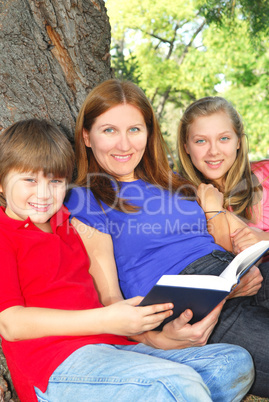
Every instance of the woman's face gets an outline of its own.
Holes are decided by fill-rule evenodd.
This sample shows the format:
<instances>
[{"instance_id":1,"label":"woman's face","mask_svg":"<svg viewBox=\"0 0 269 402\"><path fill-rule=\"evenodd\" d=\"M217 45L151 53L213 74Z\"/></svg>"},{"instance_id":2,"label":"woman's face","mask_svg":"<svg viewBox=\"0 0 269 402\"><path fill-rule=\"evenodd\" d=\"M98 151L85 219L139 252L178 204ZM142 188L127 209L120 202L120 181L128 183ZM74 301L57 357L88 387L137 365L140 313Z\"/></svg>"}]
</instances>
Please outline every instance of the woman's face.
<instances>
[{"instance_id":1,"label":"woman's face","mask_svg":"<svg viewBox=\"0 0 269 402\"><path fill-rule=\"evenodd\" d=\"M84 140L87 147L91 147L94 155L100 166L110 174L122 181L131 181L135 180L134 170L142 158L147 144L147 128L142 113L134 106L127 104L121 104L114 107L97 117L90 131L91 132L83 131Z\"/></svg>"},{"instance_id":2,"label":"woman's face","mask_svg":"<svg viewBox=\"0 0 269 402\"><path fill-rule=\"evenodd\" d=\"M202 173L204 177L217 183L222 187L224 184L224 177L233 164L237 156L237 150L240 146L240 142L233 128L231 120L226 113L221 111L208 116L199 117L189 126L189 130L185 147L186 151L189 155L194 166Z\"/></svg>"}]
</instances>

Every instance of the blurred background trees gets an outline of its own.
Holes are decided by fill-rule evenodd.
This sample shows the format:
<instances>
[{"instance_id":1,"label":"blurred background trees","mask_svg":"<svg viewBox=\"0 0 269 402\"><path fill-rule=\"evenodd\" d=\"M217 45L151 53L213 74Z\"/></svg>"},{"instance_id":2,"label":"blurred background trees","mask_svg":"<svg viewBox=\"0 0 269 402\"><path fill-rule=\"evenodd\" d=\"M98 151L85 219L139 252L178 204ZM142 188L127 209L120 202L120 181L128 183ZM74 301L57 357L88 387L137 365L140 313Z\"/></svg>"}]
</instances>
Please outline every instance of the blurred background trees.
<instances>
[{"instance_id":1,"label":"blurred background trees","mask_svg":"<svg viewBox=\"0 0 269 402\"><path fill-rule=\"evenodd\" d=\"M206 1L196 0L176 1L170 0L107 0L106 3L112 31L112 42L111 46L112 66L117 77L130 79L142 87L151 101L160 120L165 138L174 154L175 149L177 125L183 111L188 104L200 97L219 94L232 102L242 116L249 141L250 157L254 159L269 157L269 48L268 44L269 34L269 2L265 0L226 0L221 1L211 0Z\"/></svg>"}]
</instances>

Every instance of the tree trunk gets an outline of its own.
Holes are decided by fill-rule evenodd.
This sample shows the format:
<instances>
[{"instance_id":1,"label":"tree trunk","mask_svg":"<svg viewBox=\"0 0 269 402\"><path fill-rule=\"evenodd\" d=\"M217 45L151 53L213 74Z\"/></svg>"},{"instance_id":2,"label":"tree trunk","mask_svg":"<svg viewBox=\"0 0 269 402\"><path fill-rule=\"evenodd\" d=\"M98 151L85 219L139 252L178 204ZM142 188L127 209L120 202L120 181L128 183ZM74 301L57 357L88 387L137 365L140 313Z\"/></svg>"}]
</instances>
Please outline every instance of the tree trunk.
<instances>
[{"instance_id":1,"label":"tree trunk","mask_svg":"<svg viewBox=\"0 0 269 402\"><path fill-rule=\"evenodd\" d=\"M0 131L18 120L34 117L52 120L65 131L66 135L71 139L73 135L76 116L81 105L89 91L100 82L112 76L110 65L110 27L105 5L103 0L5 0L0 2ZM16 394L12 386L8 370L0 346L0 402L16 400Z\"/></svg>"},{"instance_id":2,"label":"tree trunk","mask_svg":"<svg viewBox=\"0 0 269 402\"><path fill-rule=\"evenodd\" d=\"M65 130L70 139L72 136L76 115L89 90L100 82L111 77L110 60L110 25L103 0L5 0L0 2L0 130L20 119L33 117L50 119Z\"/></svg>"}]
</instances>

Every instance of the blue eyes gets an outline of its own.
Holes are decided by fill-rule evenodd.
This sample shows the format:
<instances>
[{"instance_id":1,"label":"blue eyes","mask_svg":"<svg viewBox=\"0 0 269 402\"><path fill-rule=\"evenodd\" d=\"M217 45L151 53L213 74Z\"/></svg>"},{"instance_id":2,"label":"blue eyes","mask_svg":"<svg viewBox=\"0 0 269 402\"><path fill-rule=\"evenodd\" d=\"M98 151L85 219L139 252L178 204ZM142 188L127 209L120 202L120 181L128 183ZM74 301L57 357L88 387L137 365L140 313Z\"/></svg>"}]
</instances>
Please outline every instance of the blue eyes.
<instances>
[{"instance_id":1,"label":"blue eyes","mask_svg":"<svg viewBox=\"0 0 269 402\"><path fill-rule=\"evenodd\" d=\"M49 181L53 184L60 184L64 183L65 179L52 179ZM28 183L37 183L37 179L33 178L25 178L24 181Z\"/></svg>"},{"instance_id":2,"label":"blue eyes","mask_svg":"<svg viewBox=\"0 0 269 402\"><path fill-rule=\"evenodd\" d=\"M60 184L64 182L64 180L62 179L53 179L52 178L51 183L58 184Z\"/></svg>"},{"instance_id":3,"label":"blue eyes","mask_svg":"<svg viewBox=\"0 0 269 402\"><path fill-rule=\"evenodd\" d=\"M36 182L35 181L35 179L31 178L25 178L24 181L32 183Z\"/></svg>"},{"instance_id":4,"label":"blue eyes","mask_svg":"<svg viewBox=\"0 0 269 402\"><path fill-rule=\"evenodd\" d=\"M117 130L111 127L104 129L104 132L107 133L114 133L116 130L117 132ZM129 132L134 133L138 132L141 130L137 127L131 127L129 130Z\"/></svg>"},{"instance_id":5,"label":"blue eyes","mask_svg":"<svg viewBox=\"0 0 269 402\"><path fill-rule=\"evenodd\" d=\"M222 142L227 142L230 138L231 137L223 136L225 137L221 137L220 140ZM204 144L206 141L206 139L198 139L200 140L196 140L195 143L200 144Z\"/></svg>"}]
</instances>

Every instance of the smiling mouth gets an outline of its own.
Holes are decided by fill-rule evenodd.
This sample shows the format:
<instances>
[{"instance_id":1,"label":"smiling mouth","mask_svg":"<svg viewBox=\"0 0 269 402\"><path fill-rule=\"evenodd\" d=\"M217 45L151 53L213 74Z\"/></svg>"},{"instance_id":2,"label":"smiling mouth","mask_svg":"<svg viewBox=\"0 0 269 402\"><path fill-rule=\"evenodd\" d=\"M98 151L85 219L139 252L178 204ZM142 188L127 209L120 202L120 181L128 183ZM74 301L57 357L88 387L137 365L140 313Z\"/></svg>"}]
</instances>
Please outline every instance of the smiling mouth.
<instances>
[{"instance_id":1,"label":"smiling mouth","mask_svg":"<svg viewBox=\"0 0 269 402\"><path fill-rule=\"evenodd\" d=\"M209 165L216 166L222 163L223 161L224 160L220 160L216 161L207 161L205 162Z\"/></svg>"},{"instance_id":2,"label":"smiling mouth","mask_svg":"<svg viewBox=\"0 0 269 402\"><path fill-rule=\"evenodd\" d=\"M51 205L52 204L45 204L29 203L31 202L27 203L34 209L39 212L46 212L50 209Z\"/></svg>"},{"instance_id":3,"label":"smiling mouth","mask_svg":"<svg viewBox=\"0 0 269 402\"><path fill-rule=\"evenodd\" d=\"M132 156L132 154L124 155L118 155L112 154L112 157L117 160L120 161L128 161Z\"/></svg>"}]
</instances>

